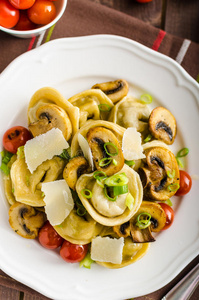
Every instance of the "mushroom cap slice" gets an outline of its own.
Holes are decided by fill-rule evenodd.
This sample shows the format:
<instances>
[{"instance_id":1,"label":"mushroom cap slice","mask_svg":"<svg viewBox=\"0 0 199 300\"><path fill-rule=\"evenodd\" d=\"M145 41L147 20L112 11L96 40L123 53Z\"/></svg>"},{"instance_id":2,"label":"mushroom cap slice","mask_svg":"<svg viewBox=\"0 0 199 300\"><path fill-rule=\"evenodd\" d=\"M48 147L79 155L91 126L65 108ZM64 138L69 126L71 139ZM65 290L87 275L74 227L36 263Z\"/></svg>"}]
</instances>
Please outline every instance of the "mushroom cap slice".
<instances>
[{"instance_id":1,"label":"mushroom cap slice","mask_svg":"<svg viewBox=\"0 0 199 300\"><path fill-rule=\"evenodd\" d=\"M34 137L39 135L45 133L53 128L58 128L62 131L63 135L67 141L71 138L72 132L72 125L68 115L64 109L54 104L47 104L39 107L36 111L36 118L39 120L30 124L29 125L29 129Z\"/></svg>"},{"instance_id":2,"label":"mushroom cap slice","mask_svg":"<svg viewBox=\"0 0 199 300\"><path fill-rule=\"evenodd\" d=\"M64 178L71 189L75 190L75 186L78 178L83 174L89 169L89 165L87 160L82 156L77 156L79 157L75 157L70 160L65 167L63 173L63 178Z\"/></svg>"},{"instance_id":3,"label":"mushroom cap slice","mask_svg":"<svg viewBox=\"0 0 199 300\"><path fill-rule=\"evenodd\" d=\"M134 216L131 218L130 223L130 228L131 236L134 242L139 243L151 242L155 241L154 237L152 236L151 232L157 232L161 231L164 227L166 223L166 215L162 207L157 203L149 201L143 201L140 207ZM137 225L137 219L139 215L146 214L146 213L150 215L151 219L150 218L151 223L147 228L141 229Z\"/></svg>"},{"instance_id":4,"label":"mushroom cap slice","mask_svg":"<svg viewBox=\"0 0 199 300\"><path fill-rule=\"evenodd\" d=\"M164 142L169 145L173 144L173 143L175 139L177 128L175 117L173 115L170 111L163 107L156 107L151 113L149 119L149 129L152 135L156 138L163 141Z\"/></svg>"},{"instance_id":5,"label":"mushroom cap slice","mask_svg":"<svg viewBox=\"0 0 199 300\"><path fill-rule=\"evenodd\" d=\"M9 222L11 227L16 233L25 238L32 239L36 238L38 236L38 232L39 230L43 225L46 219L45 214L44 212L38 211L34 208L28 205L22 203L16 202L10 207L9 212Z\"/></svg>"},{"instance_id":6,"label":"mushroom cap slice","mask_svg":"<svg viewBox=\"0 0 199 300\"><path fill-rule=\"evenodd\" d=\"M175 194L179 186L179 170L177 162L175 157L173 153L169 150L165 148L161 147L153 147L148 149L145 153L146 157L146 162L145 166L139 169L139 173L143 184L144 192L144 197L155 200L164 201L168 199Z\"/></svg>"},{"instance_id":7,"label":"mushroom cap slice","mask_svg":"<svg viewBox=\"0 0 199 300\"><path fill-rule=\"evenodd\" d=\"M88 131L87 136L87 140L92 153L94 164L97 170L102 171L108 176L110 176L116 173L121 170L124 164L124 158L123 154L122 149L119 142L113 132L110 130L101 126L102 127L98 127L92 128ZM104 160L105 164L104 166L99 164ZM115 164L113 162L113 158L114 160ZM111 155L107 154L110 153Z\"/></svg>"},{"instance_id":8,"label":"mushroom cap slice","mask_svg":"<svg viewBox=\"0 0 199 300\"><path fill-rule=\"evenodd\" d=\"M127 81L123 79L117 79L119 80L112 81L96 84L93 87L92 85L92 89L99 89L105 93L112 101L114 103L118 102L120 100L128 94L129 87Z\"/></svg>"}]
</instances>

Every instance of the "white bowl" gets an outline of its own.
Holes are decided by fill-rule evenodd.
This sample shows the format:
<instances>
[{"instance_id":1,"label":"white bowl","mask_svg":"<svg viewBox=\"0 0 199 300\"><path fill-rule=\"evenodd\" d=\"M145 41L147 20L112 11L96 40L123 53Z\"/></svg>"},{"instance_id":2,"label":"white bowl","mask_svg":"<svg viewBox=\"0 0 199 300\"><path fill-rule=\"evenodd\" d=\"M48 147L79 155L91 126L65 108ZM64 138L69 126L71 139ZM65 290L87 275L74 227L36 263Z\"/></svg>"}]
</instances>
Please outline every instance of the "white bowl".
<instances>
[{"instance_id":1,"label":"white bowl","mask_svg":"<svg viewBox=\"0 0 199 300\"><path fill-rule=\"evenodd\" d=\"M57 13L55 19L51 22L45 25L35 29L31 30L24 30L26 31L10 29L0 26L0 30L1 30L7 33L20 38L29 38L40 35L41 34L46 30L56 23L62 16L66 8L67 2L67 0L60 0L53 3L55 4Z\"/></svg>"}]
</instances>

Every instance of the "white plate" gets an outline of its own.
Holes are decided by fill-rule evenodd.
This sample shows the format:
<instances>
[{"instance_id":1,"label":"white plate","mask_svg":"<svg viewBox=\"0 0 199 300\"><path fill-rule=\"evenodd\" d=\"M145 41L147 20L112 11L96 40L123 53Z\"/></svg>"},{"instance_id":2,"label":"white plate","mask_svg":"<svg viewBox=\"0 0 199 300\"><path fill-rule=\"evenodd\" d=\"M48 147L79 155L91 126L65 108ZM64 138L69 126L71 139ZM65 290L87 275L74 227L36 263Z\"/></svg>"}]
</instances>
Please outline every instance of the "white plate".
<instances>
[{"instance_id":1,"label":"white plate","mask_svg":"<svg viewBox=\"0 0 199 300\"><path fill-rule=\"evenodd\" d=\"M187 147L191 150L186 160L186 168L191 175L197 175L199 170L198 149L198 103L199 89L197 84L179 65L169 58L130 40L116 36L103 35L55 40L48 43L19 57L7 67L0 77L1 104L0 117L1 122L0 133L1 140L5 130L14 125L27 125L27 107L31 96L39 87L48 86L56 88L67 98L78 92L90 88L94 83L121 78L125 78L130 84L130 94L137 95L146 91L154 97L154 106L162 105L171 110L177 119L178 129L178 136L173 150L176 151L183 147ZM40 246L38 242L24 239L13 232L8 223L8 206L5 199L1 179L0 199L0 268L10 276L49 297L55 299L73 299L77 300L100 299L119 300L148 294L160 288L169 282L194 258L199 254L199 203L198 199L199 191L199 184L194 180L191 192L185 197L175 199L175 221L171 228L160 233L144 258L134 264L122 269L112 270L93 264L91 269L79 268L79 264L69 264L64 262L57 252L46 250Z\"/></svg>"}]
</instances>

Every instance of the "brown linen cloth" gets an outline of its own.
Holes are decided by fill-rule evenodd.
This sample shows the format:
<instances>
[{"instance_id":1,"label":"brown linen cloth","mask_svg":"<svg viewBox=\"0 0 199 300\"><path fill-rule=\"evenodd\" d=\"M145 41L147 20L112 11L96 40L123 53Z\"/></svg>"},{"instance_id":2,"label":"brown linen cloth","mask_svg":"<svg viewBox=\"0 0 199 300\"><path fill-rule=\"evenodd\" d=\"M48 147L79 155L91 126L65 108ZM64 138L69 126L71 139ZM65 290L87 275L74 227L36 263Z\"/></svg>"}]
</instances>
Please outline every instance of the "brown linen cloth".
<instances>
[{"instance_id":1,"label":"brown linen cloth","mask_svg":"<svg viewBox=\"0 0 199 300\"><path fill-rule=\"evenodd\" d=\"M158 29L148 25L141 21L125 14L99 4L94 3L87 0L69 0L65 13L54 28L51 35L47 31L41 43L39 37L27 39L20 39L0 31L0 72L2 72L10 62L20 55L34 48L50 39L54 39L66 37L71 37L98 34L113 34L129 38L170 57L175 60L178 54L182 49L184 40L181 38L175 37ZM189 47L185 49L180 53L184 55L180 62L182 66L195 80L199 72L199 45L188 40ZM171 282L161 289L151 294L142 297L134 298L134 300L159 300L190 270L198 263L199 257L197 257ZM47 299L47 298L11 278L0 270L0 286L1 286L24 292L33 296L38 297L37 299ZM197 289L190 300L199 300L199 289ZM1 298L0 292L0 300L8 298Z\"/></svg>"}]
</instances>

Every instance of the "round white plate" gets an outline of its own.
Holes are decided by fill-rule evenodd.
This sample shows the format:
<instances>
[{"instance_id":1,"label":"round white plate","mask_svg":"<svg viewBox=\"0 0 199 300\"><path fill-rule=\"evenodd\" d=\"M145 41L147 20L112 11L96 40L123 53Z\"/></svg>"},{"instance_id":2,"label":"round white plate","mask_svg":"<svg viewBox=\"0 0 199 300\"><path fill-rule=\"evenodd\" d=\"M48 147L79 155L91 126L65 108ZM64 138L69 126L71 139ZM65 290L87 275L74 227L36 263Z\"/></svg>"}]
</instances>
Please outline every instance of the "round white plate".
<instances>
[{"instance_id":1,"label":"round white plate","mask_svg":"<svg viewBox=\"0 0 199 300\"><path fill-rule=\"evenodd\" d=\"M198 175L199 166L198 153L198 104L199 90L198 85L177 63L169 58L128 39L116 36L106 35L83 37L54 40L34 50L28 52L15 59L3 72L0 76L0 99L1 103L0 118L1 122L0 133L1 141L4 132L11 126L20 125L27 126L27 108L30 98L37 89L46 86L50 86L56 88L67 98L81 91L88 89L95 83L122 78L126 79L130 85L130 94L137 96L144 92L151 94L154 99L153 106L162 105L169 109L176 117L178 128L177 139L172 149L175 153L183 147L188 147L191 151L185 160L185 168L195 179ZM2 174L0 177L0 268L9 275L28 286L53 299L66 300L66 299L83 300L96 299L119 300L148 294L164 286L176 276L189 262L199 254L199 203L198 199L199 187L197 180L193 180L193 186L191 192L185 197L174 197L175 219L173 225L167 230L160 233L144 258L132 265L121 269L106 269L94 263L90 269L80 268L78 264L69 264L63 261L57 252L43 249L37 241L24 239L17 235L10 227L8 221L8 206L4 194L2 180Z\"/></svg>"}]
</instances>

